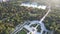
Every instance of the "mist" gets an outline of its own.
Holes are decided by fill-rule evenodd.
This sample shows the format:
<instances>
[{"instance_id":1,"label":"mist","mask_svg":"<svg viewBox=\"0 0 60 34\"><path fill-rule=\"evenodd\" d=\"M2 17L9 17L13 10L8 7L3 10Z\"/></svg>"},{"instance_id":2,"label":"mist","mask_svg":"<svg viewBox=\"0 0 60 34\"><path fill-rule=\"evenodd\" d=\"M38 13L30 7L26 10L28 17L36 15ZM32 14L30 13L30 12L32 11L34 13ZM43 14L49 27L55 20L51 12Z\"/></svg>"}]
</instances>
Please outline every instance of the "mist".
<instances>
[{"instance_id":1,"label":"mist","mask_svg":"<svg viewBox=\"0 0 60 34\"><path fill-rule=\"evenodd\" d=\"M60 0L27 0L33 2L37 2L43 4L53 6L59 6L60 8Z\"/></svg>"}]
</instances>

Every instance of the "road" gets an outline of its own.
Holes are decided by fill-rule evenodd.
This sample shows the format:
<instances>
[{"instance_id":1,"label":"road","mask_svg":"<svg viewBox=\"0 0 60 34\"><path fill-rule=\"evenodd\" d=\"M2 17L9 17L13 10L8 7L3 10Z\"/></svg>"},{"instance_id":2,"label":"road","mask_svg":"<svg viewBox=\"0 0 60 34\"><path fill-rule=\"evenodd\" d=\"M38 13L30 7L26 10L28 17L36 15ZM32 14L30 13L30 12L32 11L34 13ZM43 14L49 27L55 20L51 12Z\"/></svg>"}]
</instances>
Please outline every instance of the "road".
<instances>
[{"instance_id":1,"label":"road","mask_svg":"<svg viewBox=\"0 0 60 34\"><path fill-rule=\"evenodd\" d=\"M46 17L49 13L51 11L50 6L48 12L43 17L40 21L39 23L44 25L41 25L41 29L44 30L44 28L45 28L45 30L48 30L45 28L44 24L42 22ZM11 34L16 34L18 31L21 31L23 29L23 26L28 22L26 22L23 25L20 25L19 27L17 26L17 28L14 30L14 32L11 33ZM42 27L43 26L43 27Z\"/></svg>"},{"instance_id":2,"label":"road","mask_svg":"<svg viewBox=\"0 0 60 34\"><path fill-rule=\"evenodd\" d=\"M17 25L17 28L10 34L15 34L23 29L23 26L28 22L24 22L26 23L20 25L19 23L20 26Z\"/></svg>"}]
</instances>

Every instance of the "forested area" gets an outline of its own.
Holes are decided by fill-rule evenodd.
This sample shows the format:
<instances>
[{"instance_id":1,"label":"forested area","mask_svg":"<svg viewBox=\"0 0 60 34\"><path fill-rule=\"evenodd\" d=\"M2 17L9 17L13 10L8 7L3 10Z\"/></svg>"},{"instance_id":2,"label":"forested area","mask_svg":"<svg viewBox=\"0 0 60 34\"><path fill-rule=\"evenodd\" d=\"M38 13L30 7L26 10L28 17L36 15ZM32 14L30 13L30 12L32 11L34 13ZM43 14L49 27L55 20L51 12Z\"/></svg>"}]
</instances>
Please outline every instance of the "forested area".
<instances>
[{"instance_id":1,"label":"forested area","mask_svg":"<svg viewBox=\"0 0 60 34\"><path fill-rule=\"evenodd\" d=\"M56 8L52 9L52 10L49 15L48 15L44 21L44 22L48 29L55 31L54 32L54 34L60 34L60 9Z\"/></svg>"},{"instance_id":2,"label":"forested area","mask_svg":"<svg viewBox=\"0 0 60 34\"><path fill-rule=\"evenodd\" d=\"M24 7L22 5L22 7L18 5L14 5L14 3L8 2L2 2L4 3L0 3L0 34L10 34L18 24L23 24L24 21L31 20L39 20L44 16L47 11L48 10L44 10L35 8L36 9ZM54 34L60 34L60 10L56 8L57 9L52 9L52 10L49 14L45 19L43 22L44 22L46 26L49 30L53 30L54 32Z\"/></svg>"}]
</instances>

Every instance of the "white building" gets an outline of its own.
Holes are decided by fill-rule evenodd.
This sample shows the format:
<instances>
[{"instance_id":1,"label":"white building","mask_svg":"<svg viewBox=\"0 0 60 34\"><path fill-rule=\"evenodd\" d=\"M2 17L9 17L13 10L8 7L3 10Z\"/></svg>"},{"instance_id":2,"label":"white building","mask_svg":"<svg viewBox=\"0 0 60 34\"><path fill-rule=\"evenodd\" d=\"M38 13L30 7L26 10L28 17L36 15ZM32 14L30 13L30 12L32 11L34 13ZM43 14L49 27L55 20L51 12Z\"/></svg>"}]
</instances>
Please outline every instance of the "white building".
<instances>
[{"instance_id":1,"label":"white building","mask_svg":"<svg viewBox=\"0 0 60 34\"><path fill-rule=\"evenodd\" d=\"M21 6L32 7L33 8L44 9L45 11L46 7L45 5L40 5L36 3L21 3L20 7Z\"/></svg>"}]
</instances>

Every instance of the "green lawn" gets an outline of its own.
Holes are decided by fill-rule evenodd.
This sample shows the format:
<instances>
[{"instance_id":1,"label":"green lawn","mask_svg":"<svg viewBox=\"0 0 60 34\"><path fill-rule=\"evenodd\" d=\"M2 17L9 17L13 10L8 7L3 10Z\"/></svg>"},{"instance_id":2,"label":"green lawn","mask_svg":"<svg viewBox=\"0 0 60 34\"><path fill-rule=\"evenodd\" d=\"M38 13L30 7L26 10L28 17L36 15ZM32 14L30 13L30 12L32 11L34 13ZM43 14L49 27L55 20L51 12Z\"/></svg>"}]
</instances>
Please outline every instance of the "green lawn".
<instances>
[{"instance_id":1,"label":"green lawn","mask_svg":"<svg viewBox=\"0 0 60 34\"><path fill-rule=\"evenodd\" d=\"M19 34L28 34L23 30L21 30Z\"/></svg>"}]
</instances>

